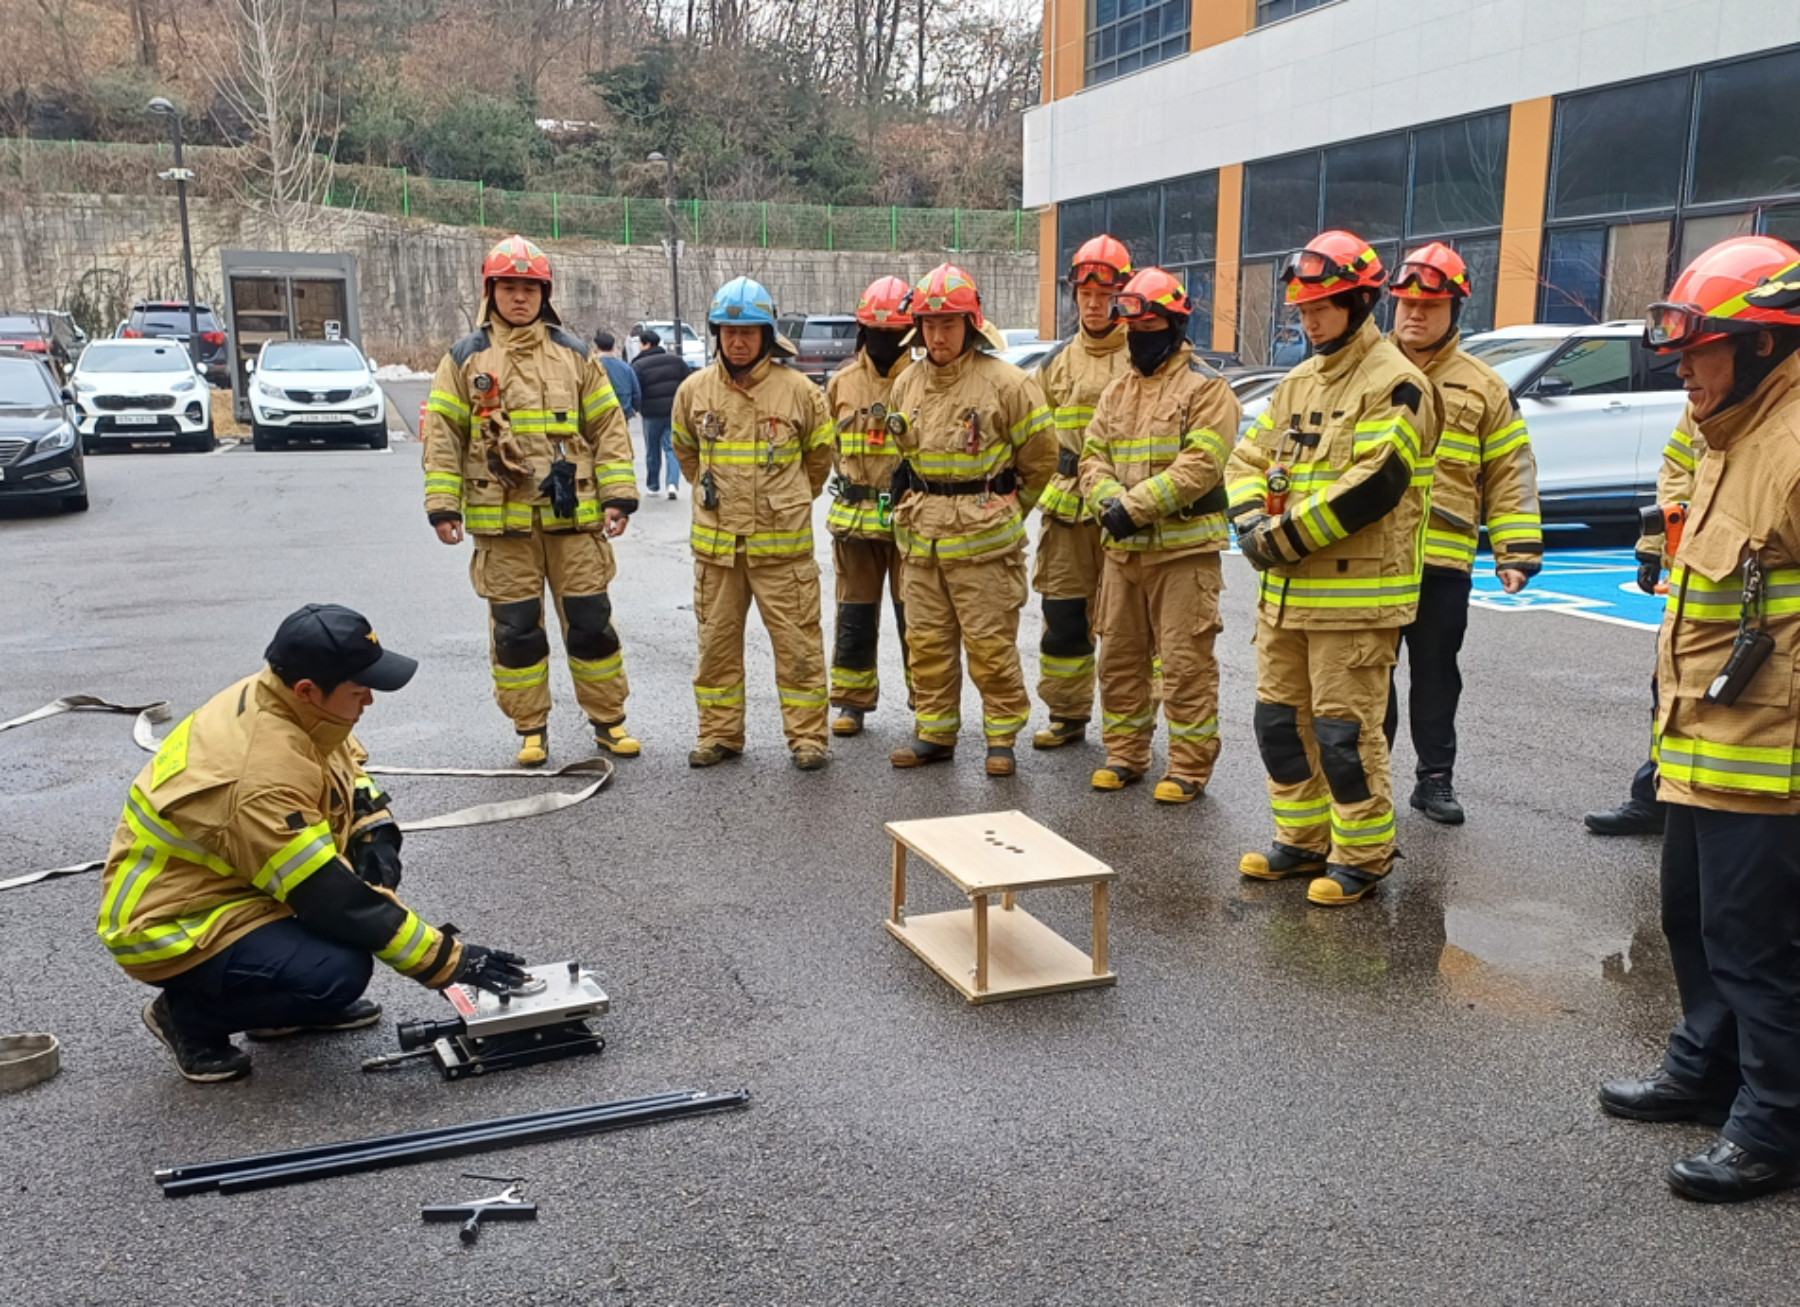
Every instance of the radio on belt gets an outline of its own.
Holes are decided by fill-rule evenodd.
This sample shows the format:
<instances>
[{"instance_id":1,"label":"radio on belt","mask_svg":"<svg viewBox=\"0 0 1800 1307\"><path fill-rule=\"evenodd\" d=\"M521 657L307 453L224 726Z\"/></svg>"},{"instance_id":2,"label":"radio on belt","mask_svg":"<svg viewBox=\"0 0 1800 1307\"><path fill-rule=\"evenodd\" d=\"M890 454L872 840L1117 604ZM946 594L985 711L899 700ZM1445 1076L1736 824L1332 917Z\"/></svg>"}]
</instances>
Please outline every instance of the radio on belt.
<instances>
[{"instance_id":1,"label":"radio on belt","mask_svg":"<svg viewBox=\"0 0 1800 1307\"><path fill-rule=\"evenodd\" d=\"M610 1011L610 999L591 973L571 961L527 967L528 980L524 985L499 995L464 985L452 985L443 993L459 1015L447 1019L401 1022L396 1029L402 1052L366 1060L363 1071L382 1070L427 1057L436 1059L445 1080L601 1052L605 1039L589 1027L587 1019Z\"/></svg>"}]
</instances>

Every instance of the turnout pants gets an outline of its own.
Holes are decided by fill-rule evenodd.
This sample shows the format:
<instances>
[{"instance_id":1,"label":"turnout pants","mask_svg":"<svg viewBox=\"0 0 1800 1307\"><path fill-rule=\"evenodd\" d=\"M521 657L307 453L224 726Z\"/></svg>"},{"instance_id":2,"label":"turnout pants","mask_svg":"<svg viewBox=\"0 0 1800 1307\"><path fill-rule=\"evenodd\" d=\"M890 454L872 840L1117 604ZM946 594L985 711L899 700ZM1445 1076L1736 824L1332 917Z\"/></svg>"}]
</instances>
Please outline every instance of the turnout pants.
<instances>
[{"instance_id":1,"label":"turnout pants","mask_svg":"<svg viewBox=\"0 0 1800 1307\"><path fill-rule=\"evenodd\" d=\"M1033 587L1042 595L1043 630L1040 641L1040 675L1037 693L1053 718L1085 721L1091 718L1096 674L1095 622L1092 607L1100 581L1102 562L1101 527L1089 521L1073 525L1045 517L1041 523L1032 576Z\"/></svg>"},{"instance_id":2,"label":"turnout pants","mask_svg":"<svg viewBox=\"0 0 1800 1307\"><path fill-rule=\"evenodd\" d=\"M1722 1135L1754 1154L1790 1162L1800 1160L1800 816L1746 814L1668 803L1661 873L1662 925L1668 941L1683 1013L1670 1038L1663 1067L1685 1086L1737 1095Z\"/></svg>"},{"instance_id":3,"label":"turnout pants","mask_svg":"<svg viewBox=\"0 0 1800 1307\"><path fill-rule=\"evenodd\" d=\"M1154 650L1164 649L1162 705L1169 731L1169 775L1205 787L1220 750L1217 718L1219 673L1213 647L1220 629L1219 594L1223 587L1219 554L1206 553L1162 560L1152 555L1109 553L1105 560L1098 601L1098 675L1107 761L1142 773L1149 770L1155 711L1151 693L1151 665Z\"/></svg>"},{"instance_id":4,"label":"turnout pants","mask_svg":"<svg viewBox=\"0 0 1800 1307\"><path fill-rule=\"evenodd\" d=\"M363 995L372 975L373 957L368 951L332 941L314 932L294 917L283 917L264 924L198 965L160 983L177 1028L190 1038L209 1043L224 1040L241 1031L323 1023Z\"/></svg>"},{"instance_id":5,"label":"turnout pants","mask_svg":"<svg viewBox=\"0 0 1800 1307\"><path fill-rule=\"evenodd\" d=\"M1388 751L1381 727L1388 700L1388 678L1396 657L1398 629L1313 630L1272 626L1258 617L1254 640L1257 657L1257 702L1254 712L1256 738L1268 775L1268 786L1278 842L1326 856L1329 861L1375 877L1386 873L1394 850L1394 824Z\"/></svg>"},{"instance_id":6,"label":"turnout pants","mask_svg":"<svg viewBox=\"0 0 1800 1307\"><path fill-rule=\"evenodd\" d=\"M999 558L947 566L910 559L901 561L901 593L909 619L907 646L915 708L915 734L924 741L953 746L961 726L962 652L966 649L969 673L982 697L984 734L988 745L1010 747L1029 719L1030 709L1017 642L1019 616L1028 595L1022 556L1014 554Z\"/></svg>"},{"instance_id":7,"label":"turnout pants","mask_svg":"<svg viewBox=\"0 0 1800 1307\"><path fill-rule=\"evenodd\" d=\"M1456 756L1455 719L1463 686L1457 659L1467 630L1472 579L1468 574L1425 569L1415 622L1401 629L1401 640L1407 651L1410 679L1408 711L1411 737L1416 753L1416 776L1452 775ZM1383 732L1391 750L1397 729L1399 706L1392 674Z\"/></svg>"},{"instance_id":8,"label":"turnout pants","mask_svg":"<svg viewBox=\"0 0 1800 1307\"><path fill-rule=\"evenodd\" d=\"M549 642L543 625L543 592L547 583L562 627L563 642L578 704L592 723L610 725L623 721L628 688L607 587L616 570L608 543L592 532L547 532L535 527L530 536L475 536L471 576L476 593L489 601L491 661L496 701L522 735L545 728L552 702L548 684Z\"/></svg>"},{"instance_id":9,"label":"turnout pants","mask_svg":"<svg viewBox=\"0 0 1800 1307\"><path fill-rule=\"evenodd\" d=\"M879 691L877 661L882 594L888 590L904 658L906 646L906 613L900 594L899 554L892 540L860 537L833 537L836 610L833 659L830 674L830 702L833 706L872 710L877 704Z\"/></svg>"},{"instance_id":10,"label":"turnout pants","mask_svg":"<svg viewBox=\"0 0 1800 1307\"><path fill-rule=\"evenodd\" d=\"M818 565L811 556L749 564L741 544L731 566L695 561L695 606L700 648L693 686L699 713L699 744L718 744L741 752L745 745L745 633L747 614L753 600L770 638L785 736L790 750L807 743L825 747L827 696Z\"/></svg>"}]
</instances>

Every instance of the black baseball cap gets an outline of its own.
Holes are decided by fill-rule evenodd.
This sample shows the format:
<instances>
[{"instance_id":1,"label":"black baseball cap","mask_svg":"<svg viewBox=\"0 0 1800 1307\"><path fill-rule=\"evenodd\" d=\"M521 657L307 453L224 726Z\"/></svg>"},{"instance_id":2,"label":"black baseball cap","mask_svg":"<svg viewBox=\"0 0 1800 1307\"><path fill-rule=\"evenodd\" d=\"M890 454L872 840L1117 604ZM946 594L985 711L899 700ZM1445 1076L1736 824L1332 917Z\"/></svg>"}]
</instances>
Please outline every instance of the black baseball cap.
<instances>
[{"instance_id":1,"label":"black baseball cap","mask_svg":"<svg viewBox=\"0 0 1800 1307\"><path fill-rule=\"evenodd\" d=\"M371 690L390 692L403 688L415 674L418 661L383 648L366 617L345 607L331 604L309 604L285 618L264 654L267 661L289 685L305 679L334 687L348 680Z\"/></svg>"}]
</instances>

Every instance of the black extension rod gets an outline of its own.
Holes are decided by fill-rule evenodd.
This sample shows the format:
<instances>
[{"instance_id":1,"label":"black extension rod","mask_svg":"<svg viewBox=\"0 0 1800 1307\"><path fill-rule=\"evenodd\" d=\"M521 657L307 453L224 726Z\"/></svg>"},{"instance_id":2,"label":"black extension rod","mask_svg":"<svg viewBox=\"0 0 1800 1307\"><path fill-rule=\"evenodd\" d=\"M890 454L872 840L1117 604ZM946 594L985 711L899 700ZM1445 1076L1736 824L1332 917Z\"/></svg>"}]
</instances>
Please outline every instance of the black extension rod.
<instances>
[{"instance_id":1,"label":"black extension rod","mask_svg":"<svg viewBox=\"0 0 1800 1307\"><path fill-rule=\"evenodd\" d=\"M480 1130L518 1126L590 1113L598 1110L642 1106L693 1099L697 1091L674 1091L606 1104L591 1104L543 1111L321 1145L282 1150L225 1160L158 1169L154 1174L159 1185L295 1163L406 1144L427 1142Z\"/></svg>"},{"instance_id":2,"label":"black extension rod","mask_svg":"<svg viewBox=\"0 0 1800 1307\"><path fill-rule=\"evenodd\" d=\"M446 1157L458 1156L652 1123L745 1105L749 1099L747 1090L713 1095L699 1093L676 1102L650 1106L601 1105L587 1113L507 1128L476 1129L433 1141L366 1150L286 1165L234 1172L221 1176L170 1182L163 1186L164 1196L174 1198L216 1187L221 1194L244 1192Z\"/></svg>"}]
</instances>

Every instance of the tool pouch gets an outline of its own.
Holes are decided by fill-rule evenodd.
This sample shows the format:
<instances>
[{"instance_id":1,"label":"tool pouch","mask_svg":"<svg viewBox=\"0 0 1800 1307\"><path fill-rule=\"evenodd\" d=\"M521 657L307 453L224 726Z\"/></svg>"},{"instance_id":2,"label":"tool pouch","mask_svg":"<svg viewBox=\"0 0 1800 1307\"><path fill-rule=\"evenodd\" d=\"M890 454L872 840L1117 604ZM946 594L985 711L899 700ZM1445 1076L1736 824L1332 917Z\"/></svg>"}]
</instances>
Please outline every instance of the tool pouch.
<instances>
[{"instance_id":1,"label":"tool pouch","mask_svg":"<svg viewBox=\"0 0 1800 1307\"><path fill-rule=\"evenodd\" d=\"M1703 696L1703 701L1725 707L1732 707L1774 650L1776 640L1765 630L1751 624L1754 619L1760 620L1763 582L1762 570L1753 556L1743 564L1744 577L1739 630L1724 666Z\"/></svg>"},{"instance_id":2,"label":"tool pouch","mask_svg":"<svg viewBox=\"0 0 1800 1307\"><path fill-rule=\"evenodd\" d=\"M716 481L713 472L709 469L702 474L700 482L703 507L709 511L716 511L719 506L719 498Z\"/></svg>"}]
</instances>

